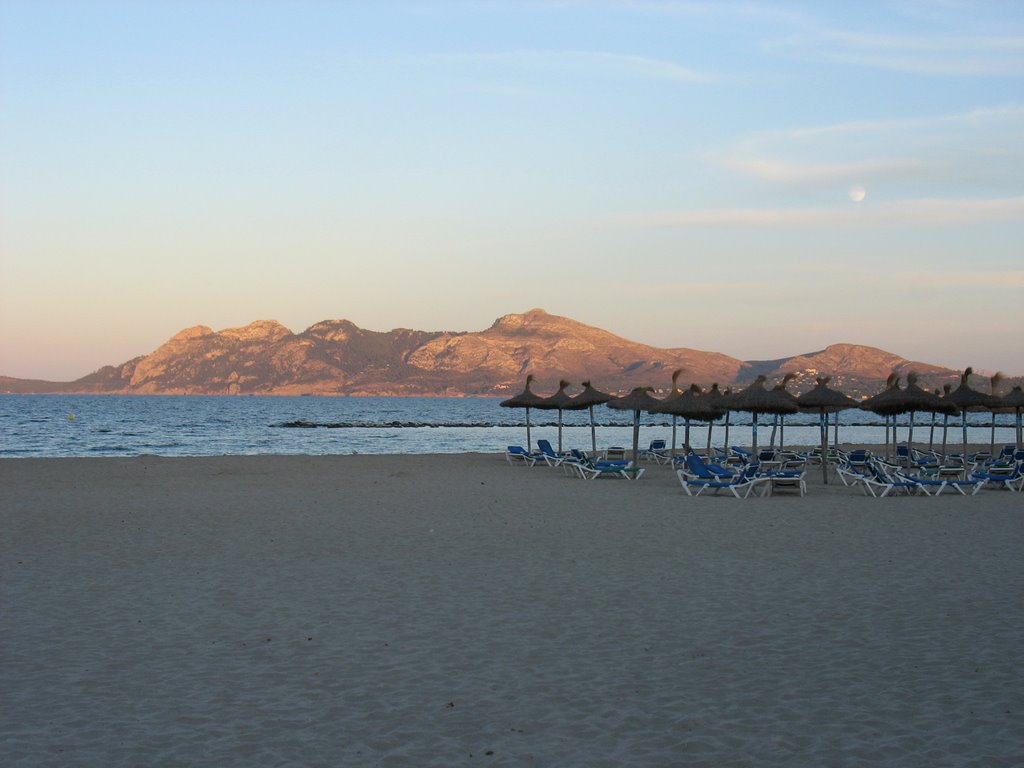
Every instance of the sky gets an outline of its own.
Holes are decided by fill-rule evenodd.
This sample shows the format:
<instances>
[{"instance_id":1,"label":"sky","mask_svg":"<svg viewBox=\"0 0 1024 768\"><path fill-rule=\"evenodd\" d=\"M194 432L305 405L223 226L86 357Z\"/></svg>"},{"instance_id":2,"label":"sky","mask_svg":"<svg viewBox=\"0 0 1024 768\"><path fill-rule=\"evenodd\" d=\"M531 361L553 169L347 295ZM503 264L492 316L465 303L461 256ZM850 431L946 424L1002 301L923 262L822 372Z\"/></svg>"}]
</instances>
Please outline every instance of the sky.
<instances>
[{"instance_id":1,"label":"sky","mask_svg":"<svg viewBox=\"0 0 1024 768\"><path fill-rule=\"evenodd\" d=\"M1024 2L918 0L849 2L569 2L434 2L0 0L0 375L65 381L149 353L183 328L201 324L219 330L273 318L297 333L324 319L347 319L366 329L484 331L497 317L538 307L646 344L717 351L743 359L775 359L845 342L873 346L930 364L1024 373Z\"/></svg>"}]
</instances>

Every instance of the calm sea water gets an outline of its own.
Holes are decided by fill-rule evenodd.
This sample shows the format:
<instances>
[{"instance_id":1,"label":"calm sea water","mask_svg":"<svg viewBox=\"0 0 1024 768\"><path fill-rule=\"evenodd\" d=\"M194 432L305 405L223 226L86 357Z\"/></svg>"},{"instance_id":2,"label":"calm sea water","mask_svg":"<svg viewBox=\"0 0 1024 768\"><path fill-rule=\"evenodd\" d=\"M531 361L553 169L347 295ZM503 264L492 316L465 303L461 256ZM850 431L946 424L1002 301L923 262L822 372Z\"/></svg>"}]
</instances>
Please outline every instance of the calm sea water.
<instances>
[{"instance_id":1,"label":"calm sea water","mask_svg":"<svg viewBox=\"0 0 1024 768\"><path fill-rule=\"evenodd\" d=\"M524 411L502 408L494 398L267 397L130 396L0 395L0 457L115 456L143 455L180 456L276 454L374 454L500 452L509 444L526 444ZM880 418L853 410L840 415L840 443L882 444L885 435ZM632 444L629 415L602 407L595 408L598 447ZM587 411L564 413L563 446L589 449L592 442ZM787 417L786 444L818 444L817 418L809 414ZM531 410L532 439L547 438L557 447L557 413ZM642 416L641 444L656 438L671 439L671 418L646 415ZM751 444L750 416L733 413L729 443ZM998 415L996 444L1013 442L1013 415ZM971 425L968 439L973 443L989 444L990 428ZM929 442L928 416L915 427L915 442ZM694 426L690 442L700 447L706 444L707 426ZM759 444L767 444L771 431L771 417L761 417ZM992 416L982 413L970 415L970 423L987 424ZM724 428L715 426L712 444L723 445ZM948 435L951 446L962 442L959 426ZM683 440L683 423L679 423L678 442ZM906 428L900 428L900 440L905 440ZM934 435L941 443L941 427ZM313 426L284 426L295 423Z\"/></svg>"}]
</instances>

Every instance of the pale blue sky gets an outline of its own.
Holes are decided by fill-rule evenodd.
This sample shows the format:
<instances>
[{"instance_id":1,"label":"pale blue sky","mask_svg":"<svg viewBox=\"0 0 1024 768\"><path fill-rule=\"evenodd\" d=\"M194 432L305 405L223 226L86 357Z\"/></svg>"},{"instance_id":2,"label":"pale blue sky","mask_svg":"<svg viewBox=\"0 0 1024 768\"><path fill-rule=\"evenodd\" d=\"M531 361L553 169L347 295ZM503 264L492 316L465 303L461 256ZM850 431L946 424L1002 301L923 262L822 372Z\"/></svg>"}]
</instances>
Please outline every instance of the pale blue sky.
<instances>
[{"instance_id":1,"label":"pale blue sky","mask_svg":"<svg viewBox=\"0 0 1024 768\"><path fill-rule=\"evenodd\" d=\"M714 350L749 360L815 351L834 341L869 344L924 362L1024 373L1024 55L1024 4L1016 2L352 2L64 2L0 0L0 374L66 380L152 350L183 327L200 324L219 329L275 318L297 332L320 320L346 318L367 329L484 330L497 316L538 306L649 344Z\"/></svg>"}]
</instances>

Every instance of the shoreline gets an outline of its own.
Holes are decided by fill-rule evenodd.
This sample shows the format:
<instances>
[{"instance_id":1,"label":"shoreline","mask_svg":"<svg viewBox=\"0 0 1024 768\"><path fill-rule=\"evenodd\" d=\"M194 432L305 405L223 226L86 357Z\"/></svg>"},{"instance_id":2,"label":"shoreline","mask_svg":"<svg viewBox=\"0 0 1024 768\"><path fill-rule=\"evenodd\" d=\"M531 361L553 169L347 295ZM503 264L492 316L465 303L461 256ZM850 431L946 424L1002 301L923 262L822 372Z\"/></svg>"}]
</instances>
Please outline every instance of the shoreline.
<instances>
[{"instance_id":1,"label":"shoreline","mask_svg":"<svg viewBox=\"0 0 1024 768\"><path fill-rule=\"evenodd\" d=\"M809 470L810 494L765 498L687 497L668 468L652 466L641 481L568 479L558 469L511 467L499 453L393 455L35 458L0 462L1 602L0 647L5 750L11 765L279 765L522 765L800 765L1013 764L1021 754L1016 729L1024 704L1021 611L1024 496L994 490L970 497L871 499L840 485L825 489Z\"/></svg>"}]
</instances>

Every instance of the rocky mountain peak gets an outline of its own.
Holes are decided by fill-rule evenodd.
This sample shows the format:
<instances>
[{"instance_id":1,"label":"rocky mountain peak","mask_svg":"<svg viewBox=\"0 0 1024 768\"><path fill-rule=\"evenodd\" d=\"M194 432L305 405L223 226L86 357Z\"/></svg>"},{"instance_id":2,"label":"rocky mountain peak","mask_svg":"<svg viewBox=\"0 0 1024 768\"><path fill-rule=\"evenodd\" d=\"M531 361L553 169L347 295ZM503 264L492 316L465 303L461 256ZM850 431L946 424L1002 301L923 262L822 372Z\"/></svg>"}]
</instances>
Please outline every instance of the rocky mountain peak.
<instances>
[{"instance_id":1,"label":"rocky mountain peak","mask_svg":"<svg viewBox=\"0 0 1024 768\"><path fill-rule=\"evenodd\" d=\"M68 383L3 381L6 391L36 391L192 394L504 395L519 389L527 373L535 375L535 392L554 391L560 378L577 383L587 378L606 391L626 391L635 386L669 388L672 370L684 369L682 384L742 384L762 375L776 381L786 373L799 373L794 390L813 385L816 376L831 375L836 384L868 393L894 371L903 375L912 370L930 377L929 387L957 378L954 371L906 359L880 349L848 343L833 344L818 351L775 360L743 361L723 354L684 348L663 349L625 339L608 331L535 308L523 313L502 315L484 332L431 332L400 329L384 332L365 330L346 320L324 320L296 335L276 320L262 320L217 332L201 325L184 329L149 354Z\"/></svg>"},{"instance_id":2,"label":"rocky mountain peak","mask_svg":"<svg viewBox=\"0 0 1024 768\"><path fill-rule=\"evenodd\" d=\"M236 339L240 341L260 341L275 342L293 335L290 330L275 320L259 320L242 327L220 330L220 336Z\"/></svg>"},{"instance_id":3,"label":"rocky mountain peak","mask_svg":"<svg viewBox=\"0 0 1024 768\"><path fill-rule=\"evenodd\" d=\"M201 325L197 325L182 330L170 338L168 342L185 342L206 336L214 335L214 331L209 327Z\"/></svg>"}]
</instances>

